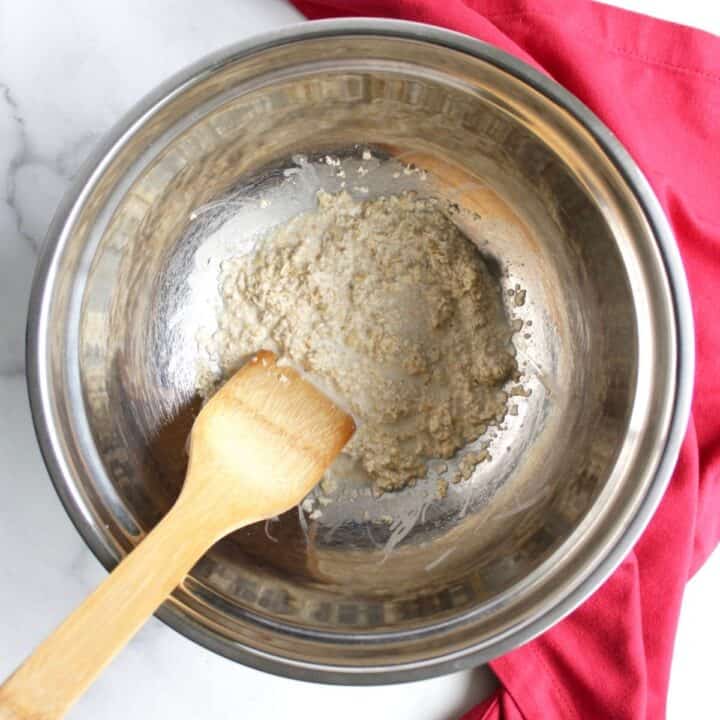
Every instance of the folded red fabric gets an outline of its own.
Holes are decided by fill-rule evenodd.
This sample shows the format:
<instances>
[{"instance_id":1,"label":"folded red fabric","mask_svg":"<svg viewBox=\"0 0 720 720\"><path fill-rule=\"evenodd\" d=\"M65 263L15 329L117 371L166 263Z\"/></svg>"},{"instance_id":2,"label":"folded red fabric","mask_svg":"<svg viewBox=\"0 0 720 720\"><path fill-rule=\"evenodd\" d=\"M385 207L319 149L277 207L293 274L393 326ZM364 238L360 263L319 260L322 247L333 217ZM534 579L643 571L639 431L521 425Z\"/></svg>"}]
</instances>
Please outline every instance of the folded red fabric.
<instances>
[{"instance_id":1,"label":"folded red fabric","mask_svg":"<svg viewBox=\"0 0 720 720\"><path fill-rule=\"evenodd\" d=\"M491 663L502 685L498 693L466 716L465 720L567 719L656 720L664 717L673 644L684 585L720 541L720 326L713 314L720 299L720 38L707 33L584 0L294 0L306 17L359 16L393 17L436 24L472 35L495 45L545 71L586 103L617 135L649 179L674 228L688 276L696 326L697 367L692 416L672 482L654 518L637 545L610 579L574 613L537 639Z\"/></svg>"}]
</instances>

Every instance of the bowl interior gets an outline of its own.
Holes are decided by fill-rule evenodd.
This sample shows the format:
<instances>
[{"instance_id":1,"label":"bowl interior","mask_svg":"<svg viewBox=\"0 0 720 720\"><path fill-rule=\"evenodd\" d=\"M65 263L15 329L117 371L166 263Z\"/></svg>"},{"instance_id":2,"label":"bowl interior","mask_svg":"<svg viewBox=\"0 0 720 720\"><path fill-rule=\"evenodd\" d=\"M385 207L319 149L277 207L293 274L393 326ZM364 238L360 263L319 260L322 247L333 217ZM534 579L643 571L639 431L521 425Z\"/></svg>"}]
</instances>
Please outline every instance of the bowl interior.
<instances>
[{"instance_id":1,"label":"bowl interior","mask_svg":"<svg viewBox=\"0 0 720 720\"><path fill-rule=\"evenodd\" d=\"M598 554L590 538L633 507L651 473L647 468L626 480L651 442L646 427L662 432L665 411L652 406L656 385L666 381L672 368L651 337L658 313L651 278L661 265L643 220L609 159L577 121L538 92L487 61L434 44L361 34L302 40L232 57L179 89L122 139L98 173L68 236L63 264L74 270L57 294L65 298L64 321L56 326L57 362L68 379L68 427L81 437L77 488L113 555L129 551L170 507L180 489L186 464L185 442L200 401L195 391L198 330L216 310L218 262L236 253L238 244L313 206L317 189L339 190L341 179L326 155L343 162L349 191L362 199L408 189L454 202L469 211L461 221L503 288L508 315L523 324L514 339L526 394L513 399L514 413L487 434L492 458L440 500L432 480L379 498L341 495L313 520L297 509L270 523L249 527L217 543L173 598L175 609L222 642L285 658L346 667L377 666L423 660L491 642L577 582ZM427 171L395 176L402 162ZM514 300L518 286L527 292L523 304Z\"/></svg>"}]
</instances>

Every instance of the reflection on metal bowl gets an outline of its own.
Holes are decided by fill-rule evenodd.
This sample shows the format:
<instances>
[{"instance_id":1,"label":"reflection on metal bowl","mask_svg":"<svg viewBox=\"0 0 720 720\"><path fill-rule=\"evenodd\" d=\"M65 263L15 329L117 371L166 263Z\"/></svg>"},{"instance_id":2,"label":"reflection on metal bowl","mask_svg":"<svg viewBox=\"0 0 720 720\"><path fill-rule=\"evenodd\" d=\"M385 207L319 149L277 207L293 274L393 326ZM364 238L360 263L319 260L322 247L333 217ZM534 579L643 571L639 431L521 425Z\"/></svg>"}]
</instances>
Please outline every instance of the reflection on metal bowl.
<instances>
[{"instance_id":1,"label":"reflection on metal bowl","mask_svg":"<svg viewBox=\"0 0 720 720\"><path fill-rule=\"evenodd\" d=\"M368 198L394 191L392 164L409 162L428 173L422 184L409 175L398 182L476 213L462 228L477 244L507 291L521 285L527 296L510 309L527 330L515 338L524 386L530 390L491 438L492 458L440 500L430 482L376 499L340 497L312 521L296 512L234 534L212 549L159 613L170 625L218 653L284 675L333 682L378 683L427 677L487 660L531 638L571 610L608 575L644 528L667 483L687 419L692 372L692 325L684 275L669 229L645 180L614 137L584 106L553 82L492 47L446 31L384 20L312 23L223 51L170 80L111 133L57 214L37 276L29 322L29 384L40 444L62 501L89 545L108 567L134 546L171 506L184 475L186 437L199 402L195 392L196 333L216 291L210 274L196 271L219 221L212 204L232 196L242 232L259 233L311 206L317 188L333 189L325 154L355 163L360 147L373 150L373 171L349 191ZM307 158L308 182L291 182L299 153Z\"/></svg>"}]
</instances>

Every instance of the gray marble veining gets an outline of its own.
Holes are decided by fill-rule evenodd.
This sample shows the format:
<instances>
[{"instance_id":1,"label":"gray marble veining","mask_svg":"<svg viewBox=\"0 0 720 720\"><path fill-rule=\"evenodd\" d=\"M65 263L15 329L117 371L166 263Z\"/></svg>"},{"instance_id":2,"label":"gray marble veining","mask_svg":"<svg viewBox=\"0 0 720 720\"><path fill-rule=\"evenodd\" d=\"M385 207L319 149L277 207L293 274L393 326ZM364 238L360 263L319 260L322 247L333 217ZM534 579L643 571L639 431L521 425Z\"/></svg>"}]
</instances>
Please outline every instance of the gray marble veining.
<instances>
[{"instance_id":1,"label":"gray marble veining","mask_svg":"<svg viewBox=\"0 0 720 720\"><path fill-rule=\"evenodd\" d=\"M28 407L23 374L25 314L34 264L46 227L65 188L99 136L141 96L168 75L210 51L253 34L302 19L285 0L166 0L150 3L134 0L112 4L80 0L23 2L0 0L0 678L4 678L22 659L105 574L83 544L55 496L37 448ZM303 717L311 714L316 720L381 718L441 720L456 718L487 692L485 676L472 672L397 687L355 688L314 686L268 676L214 656L152 619L71 713L70 720L125 720L129 717L222 720L239 717ZM700 0L679 4L626 0L628 5L672 15L675 19L696 18L711 24L712 11ZM707 620L688 609L685 638L691 637L690 618L698 631L682 660L698 657L698 638L712 639ZM688 714L687 699L691 694L677 686L677 708ZM716 562L714 592L707 583L703 594L711 599L720 589Z\"/></svg>"},{"instance_id":2,"label":"gray marble veining","mask_svg":"<svg viewBox=\"0 0 720 720\"><path fill-rule=\"evenodd\" d=\"M50 219L73 175L98 139L135 101L167 76L215 48L302 18L285 0L208 0L198 14L198 5L188 0L147 3L131 0L115 13L107 4L73 0L60 4L45 0L24 3L0 0L0 499L0 679L8 675L23 658L104 576L104 571L88 551L58 502L38 451L28 407L24 375L24 344L26 309L35 261ZM217 718L298 716L298 708L312 707L315 718L386 716L439 719L458 716L486 693L486 681L476 673L465 673L420 684L409 694L407 686L372 689L313 686L269 676L214 656L152 619L70 714L71 720L120 720L129 717Z\"/></svg>"}]
</instances>

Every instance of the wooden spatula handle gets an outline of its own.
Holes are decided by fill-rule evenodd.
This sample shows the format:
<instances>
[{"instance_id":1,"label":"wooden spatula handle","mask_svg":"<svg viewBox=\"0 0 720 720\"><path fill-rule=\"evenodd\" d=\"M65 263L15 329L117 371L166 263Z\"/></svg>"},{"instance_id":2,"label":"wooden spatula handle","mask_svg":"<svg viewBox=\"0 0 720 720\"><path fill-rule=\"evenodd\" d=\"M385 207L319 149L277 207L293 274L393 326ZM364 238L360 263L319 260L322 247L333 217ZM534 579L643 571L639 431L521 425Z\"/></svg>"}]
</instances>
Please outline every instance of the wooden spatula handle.
<instances>
[{"instance_id":1,"label":"wooden spatula handle","mask_svg":"<svg viewBox=\"0 0 720 720\"><path fill-rule=\"evenodd\" d=\"M0 720L55 720L62 717L102 670L181 581L196 562L223 532L203 522L203 514L198 519L198 508L191 502L179 502L146 538L124 559L107 579L49 636L0 688Z\"/></svg>"}]
</instances>

